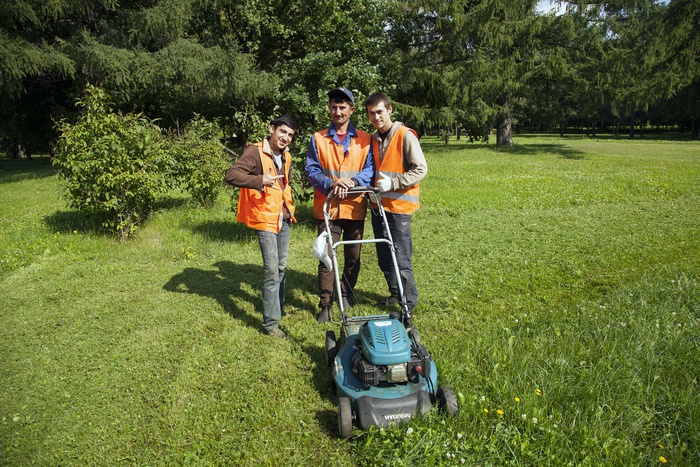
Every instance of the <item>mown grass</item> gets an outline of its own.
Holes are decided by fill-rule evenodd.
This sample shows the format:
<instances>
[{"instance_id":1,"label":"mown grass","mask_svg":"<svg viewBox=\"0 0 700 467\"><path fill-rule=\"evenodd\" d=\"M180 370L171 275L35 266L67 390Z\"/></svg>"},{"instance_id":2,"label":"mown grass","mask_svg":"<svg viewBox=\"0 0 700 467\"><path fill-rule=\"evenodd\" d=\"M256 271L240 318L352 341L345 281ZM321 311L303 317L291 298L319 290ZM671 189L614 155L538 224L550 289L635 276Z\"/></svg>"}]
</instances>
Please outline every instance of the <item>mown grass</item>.
<instances>
[{"instance_id":1,"label":"mown grass","mask_svg":"<svg viewBox=\"0 0 700 467\"><path fill-rule=\"evenodd\" d=\"M47 160L0 162L0 463L4 465L128 464L269 465L624 465L694 465L700 461L700 408L697 370L700 366L700 145L696 142L603 140L520 136L513 148L423 141L430 171L423 185L422 208L414 218L414 267L421 297L415 316L423 340L437 362L441 383L451 385L458 394L461 412L455 421L432 415L342 441L336 438L336 414L328 389L330 377L324 363L324 331L335 326L316 324L315 264L310 248L315 236L307 204L299 207L302 222L293 231L288 278L287 341L273 340L260 333L260 258L256 239L233 220L226 191L213 209L199 209L175 192L131 242L121 244L103 235L82 216L67 209ZM371 248L365 249L358 293L362 307L386 293Z\"/></svg>"}]
</instances>

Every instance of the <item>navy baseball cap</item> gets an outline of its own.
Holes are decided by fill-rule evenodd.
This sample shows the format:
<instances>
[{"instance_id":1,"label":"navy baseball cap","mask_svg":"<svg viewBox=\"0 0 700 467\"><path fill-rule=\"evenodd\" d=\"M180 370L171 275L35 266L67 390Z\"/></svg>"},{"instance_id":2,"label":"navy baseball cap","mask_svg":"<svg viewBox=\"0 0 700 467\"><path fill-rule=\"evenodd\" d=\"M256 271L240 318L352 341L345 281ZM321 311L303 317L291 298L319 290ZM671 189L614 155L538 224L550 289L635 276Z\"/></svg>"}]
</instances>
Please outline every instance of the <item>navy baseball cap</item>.
<instances>
[{"instance_id":1,"label":"navy baseball cap","mask_svg":"<svg viewBox=\"0 0 700 467\"><path fill-rule=\"evenodd\" d=\"M348 100L354 107L354 97L352 92L344 87L340 87L332 90L327 93L330 100L334 97L339 97L344 100Z\"/></svg>"}]
</instances>

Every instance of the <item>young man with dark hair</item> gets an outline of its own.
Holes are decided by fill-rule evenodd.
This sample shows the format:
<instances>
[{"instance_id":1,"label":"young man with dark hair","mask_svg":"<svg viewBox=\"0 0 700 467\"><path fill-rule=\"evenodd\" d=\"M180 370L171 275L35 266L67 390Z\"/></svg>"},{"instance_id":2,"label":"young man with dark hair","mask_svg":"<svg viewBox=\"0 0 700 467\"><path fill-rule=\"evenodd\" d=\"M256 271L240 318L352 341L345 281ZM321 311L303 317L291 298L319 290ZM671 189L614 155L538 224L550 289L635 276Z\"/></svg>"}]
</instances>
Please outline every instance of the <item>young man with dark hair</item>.
<instances>
[{"instance_id":1,"label":"young man with dark hair","mask_svg":"<svg viewBox=\"0 0 700 467\"><path fill-rule=\"evenodd\" d=\"M263 264L262 306L263 328L268 335L282 338L286 337L278 325L284 308L286 267L290 237L290 224L295 222L290 183L292 163L291 155L287 149L293 138L297 125L291 117L286 115L276 118L269 126L270 137L258 143L247 146L242 155L226 174L225 180L228 184L241 188L237 212L237 221L245 224L256 232L262 254Z\"/></svg>"},{"instance_id":2,"label":"young man with dark hair","mask_svg":"<svg viewBox=\"0 0 700 467\"><path fill-rule=\"evenodd\" d=\"M391 102L386 94L376 93L366 98L365 105L369 119L376 130L372 139L372 148L376 171L376 180L375 185L380 191L389 229L396 248L397 261L409 314L418 302L418 293L412 269L412 246L411 223L412 215L419 207L420 182L427 173L427 164L415 131L405 126L400 122L392 122L391 117L393 110ZM390 295L383 303L388 306L399 303L398 282L392 262L389 246L383 243L377 243L376 247L379 265L386 279ZM375 238L385 238L380 217L373 213L372 222Z\"/></svg>"},{"instance_id":3,"label":"young man with dark hair","mask_svg":"<svg viewBox=\"0 0 700 467\"><path fill-rule=\"evenodd\" d=\"M343 240L360 240L363 236L367 206L365 196L346 196L348 189L357 186L370 186L374 173L374 165L370 145L370 134L355 128L349 119L355 110L354 97L351 91L341 87L328 92L331 126L312 134L307 154L306 171L309 182L314 188L314 202L313 213L317 221L319 234L325 231L323 207L328 195L332 193L339 194L338 203L334 203L331 213L331 231L333 243L338 242L342 233ZM336 296L341 293L344 308L351 305L349 296L356 285L361 263L360 260L361 244L345 245L343 271L341 282L341 291L335 291ZM334 293L335 279L332 271L320 261L318 266L319 302L320 312L317 320L320 324L328 321Z\"/></svg>"}]
</instances>

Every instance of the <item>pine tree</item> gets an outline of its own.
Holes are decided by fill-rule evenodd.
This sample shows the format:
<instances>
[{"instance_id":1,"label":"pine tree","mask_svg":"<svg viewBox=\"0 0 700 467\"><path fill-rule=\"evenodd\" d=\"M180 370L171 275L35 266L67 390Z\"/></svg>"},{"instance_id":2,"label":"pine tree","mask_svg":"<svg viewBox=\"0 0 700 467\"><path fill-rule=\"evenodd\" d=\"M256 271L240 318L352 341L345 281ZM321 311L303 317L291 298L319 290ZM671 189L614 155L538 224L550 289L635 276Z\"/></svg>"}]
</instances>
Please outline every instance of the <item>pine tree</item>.
<instances>
[{"instance_id":1,"label":"pine tree","mask_svg":"<svg viewBox=\"0 0 700 467\"><path fill-rule=\"evenodd\" d=\"M672 0L666 8L663 26L664 35L668 48L667 59L661 64L666 71L666 78L671 88L671 93L678 89L678 93L673 99L676 103L675 108L681 119L690 121L690 126L692 134L695 139L700 139L700 3L696 0Z\"/></svg>"},{"instance_id":2,"label":"pine tree","mask_svg":"<svg viewBox=\"0 0 700 467\"><path fill-rule=\"evenodd\" d=\"M443 123L451 120L465 128L472 139L487 139L491 128L495 125L498 145L512 145L513 114L536 81L551 80L568 67L565 49L572 39L571 25L557 26L560 35L552 35L552 25L559 20L536 15L534 0L522 0L466 2L417 1L411 3L412 14L406 19L395 19L389 32L397 46L401 59L396 68L403 100L419 108L441 109L428 114L443 116Z\"/></svg>"}]
</instances>

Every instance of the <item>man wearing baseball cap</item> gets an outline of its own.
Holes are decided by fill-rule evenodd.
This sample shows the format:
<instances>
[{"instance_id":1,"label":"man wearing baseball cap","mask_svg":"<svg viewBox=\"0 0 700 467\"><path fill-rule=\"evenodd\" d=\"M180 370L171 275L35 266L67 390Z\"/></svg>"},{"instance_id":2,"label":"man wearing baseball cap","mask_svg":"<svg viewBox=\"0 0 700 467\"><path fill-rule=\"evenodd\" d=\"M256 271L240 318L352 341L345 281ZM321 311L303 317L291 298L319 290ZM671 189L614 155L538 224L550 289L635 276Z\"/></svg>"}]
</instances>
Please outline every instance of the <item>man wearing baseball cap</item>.
<instances>
[{"instance_id":1,"label":"man wearing baseball cap","mask_svg":"<svg viewBox=\"0 0 700 467\"><path fill-rule=\"evenodd\" d=\"M363 236L367 204L365 196L345 196L348 189L357 186L370 186L374 172L374 160L371 153L371 138L369 134L355 128L349 119L355 110L354 95L348 88L340 87L328 92L331 123L328 128L318 131L312 135L307 154L306 171L309 182L314 188L314 199L313 214L316 219L319 235L326 230L323 214L323 206L329 194L334 193L338 195L338 203L334 203L331 210L331 231L333 243L339 241L342 233L343 240L360 240ZM341 291L334 291L335 280L332 272L323 262L319 262L318 268L319 302L320 312L317 320L320 324L329 321L334 292L342 295L344 309L351 306L352 292L357 282L360 268L361 244L344 245L344 258Z\"/></svg>"}]
</instances>

